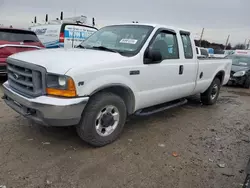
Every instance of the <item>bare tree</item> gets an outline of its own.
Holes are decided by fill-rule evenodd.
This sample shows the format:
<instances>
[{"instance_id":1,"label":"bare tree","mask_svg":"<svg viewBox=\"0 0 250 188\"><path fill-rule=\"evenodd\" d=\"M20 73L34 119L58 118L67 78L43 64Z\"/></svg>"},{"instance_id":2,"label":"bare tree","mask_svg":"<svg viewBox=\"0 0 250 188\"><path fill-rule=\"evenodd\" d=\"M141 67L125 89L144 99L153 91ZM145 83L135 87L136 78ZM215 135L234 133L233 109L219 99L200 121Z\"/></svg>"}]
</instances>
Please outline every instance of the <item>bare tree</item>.
<instances>
[{"instance_id":1,"label":"bare tree","mask_svg":"<svg viewBox=\"0 0 250 188\"><path fill-rule=\"evenodd\" d=\"M243 44L239 43L235 45L234 48L235 49L246 49L246 46Z\"/></svg>"}]
</instances>

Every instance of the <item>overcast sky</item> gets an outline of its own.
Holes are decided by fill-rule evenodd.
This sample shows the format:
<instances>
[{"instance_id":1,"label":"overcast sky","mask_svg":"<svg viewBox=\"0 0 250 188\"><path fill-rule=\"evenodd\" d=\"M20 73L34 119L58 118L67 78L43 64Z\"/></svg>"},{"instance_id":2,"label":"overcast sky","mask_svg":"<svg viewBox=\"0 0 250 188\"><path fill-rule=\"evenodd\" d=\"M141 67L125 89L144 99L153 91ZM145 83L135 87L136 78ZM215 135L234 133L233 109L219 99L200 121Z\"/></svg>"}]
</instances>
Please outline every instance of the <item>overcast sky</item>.
<instances>
[{"instance_id":1,"label":"overcast sky","mask_svg":"<svg viewBox=\"0 0 250 188\"><path fill-rule=\"evenodd\" d=\"M210 41L225 43L228 34L231 34L230 41L233 44L240 42L244 43L245 39L250 40L250 0L90 0L71 0L69 1L63 0L0 0L0 24L4 24L6 25L13 24L14 27L28 27L36 15L39 21L44 20L46 12L49 16L50 20L60 16L60 11L64 11L64 17L68 17L80 15L85 15L90 18L95 16L97 24L102 25L124 22L130 22L134 20L141 22L157 23L177 26L183 28L187 28L194 32L197 39L199 36L203 26L205 29L204 38Z\"/></svg>"}]
</instances>

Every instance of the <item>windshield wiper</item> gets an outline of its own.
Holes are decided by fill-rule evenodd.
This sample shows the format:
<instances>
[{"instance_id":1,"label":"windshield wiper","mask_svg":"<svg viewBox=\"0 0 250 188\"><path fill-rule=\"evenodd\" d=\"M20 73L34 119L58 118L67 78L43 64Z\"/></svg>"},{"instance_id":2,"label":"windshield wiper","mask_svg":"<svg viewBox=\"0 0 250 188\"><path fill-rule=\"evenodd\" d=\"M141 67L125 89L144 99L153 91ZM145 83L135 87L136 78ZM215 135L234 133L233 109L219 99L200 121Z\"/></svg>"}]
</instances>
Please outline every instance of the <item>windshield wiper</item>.
<instances>
[{"instance_id":1,"label":"windshield wiper","mask_svg":"<svg viewBox=\"0 0 250 188\"><path fill-rule=\"evenodd\" d=\"M104 46L88 46L78 45L77 48L88 49L97 49L111 52L118 53L122 55L123 55L123 52L120 52L113 49L108 48Z\"/></svg>"},{"instance_id":2,"label":"windshield wiper","mask_svg":"<svg viewBox=\"0 0 250 188\"><path fill-rule=\"evenodd\" d=\"M120 53L118 51L108 48L104 46L93 46L90 48L94 49L98 49L107 51L116 53Z\"/></svg>"},{"instance_id":3,"label":"windshield wiper","mask_svg":"<svg viewBox=\"0 0 250 188\"><path fill-rule=\"evenodd\" d=\"M86 47L85 47L80 44L81 45L79 45L75 48L81 48L86 49Z\"/></svg>"}]
</instances>

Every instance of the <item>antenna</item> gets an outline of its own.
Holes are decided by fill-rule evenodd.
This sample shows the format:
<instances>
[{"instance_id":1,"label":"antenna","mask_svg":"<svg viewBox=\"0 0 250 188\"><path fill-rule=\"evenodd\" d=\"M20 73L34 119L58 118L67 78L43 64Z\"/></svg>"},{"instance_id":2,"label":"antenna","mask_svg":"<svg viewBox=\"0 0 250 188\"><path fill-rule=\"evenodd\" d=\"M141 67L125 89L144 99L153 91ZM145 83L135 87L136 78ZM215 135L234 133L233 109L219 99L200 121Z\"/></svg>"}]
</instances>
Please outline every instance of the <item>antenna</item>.
<instances>
[{"instance_id":1,"label":"antenna","mask_svg":"<svg viewBox=\"0 0 250 188\"><path fill-rule=\"evenodd\" d=\"M92 25L95 26L95 18L93 16L92 21Z\"/></svg>"},{"instance_id":2,"label":"antenna","mask_svg":"<svg viewBox=\"0 0 250 188\"><path fill-rule=\"evenodd\" d=\"M48 20L48 14L46 14L45 21L47 24Z\"/></svg>"},{"instance_id":3,"label":"antenna","mask_svg":"<svg viewBox=\"0 0 250 188\"><path fill-rule=\"evenodd\" d=\"M229 41L230 35L228 35L224 49L225 51L227 47Z\"/></svg>"},{"instance_id":4,"label":"antenna","mask_svg":"<svg viewBox=\"0 0 250 188\"><path fill-rule=\"evenodd\" d=\"M63 12L61 12L60 19L61 20L63 20Z\"/></svg>"},{"instance_id":5,"label":"antenna","mask_svg":"<svg viewBox=\"0 0 250 188\"><path fill-rule=\"evenodd\" d=\"M201 43L204 32L204 28L203 27L200 38L200 43L199 41L200 44L199 45L201 48Z\"/></svg>"}]
</instances>

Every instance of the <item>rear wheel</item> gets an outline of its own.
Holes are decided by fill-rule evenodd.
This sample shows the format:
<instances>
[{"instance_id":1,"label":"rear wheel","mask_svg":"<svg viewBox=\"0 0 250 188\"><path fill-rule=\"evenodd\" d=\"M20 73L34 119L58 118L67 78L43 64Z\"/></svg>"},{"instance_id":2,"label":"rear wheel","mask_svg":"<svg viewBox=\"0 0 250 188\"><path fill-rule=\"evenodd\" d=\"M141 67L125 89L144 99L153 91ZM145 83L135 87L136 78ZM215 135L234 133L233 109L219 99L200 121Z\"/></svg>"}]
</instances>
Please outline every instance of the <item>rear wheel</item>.
<instances>
[{"instance_id":1,"label":"rear wheel","mask_svg":"<svg viewBox=\"0 0 250 188\"><path fill-rule=\"evenodd\" d=\"M215 78L210 86L205 92L201 94L201 100L203 104L207 105L211 105L215 104L218 98L221 86L221 83L219 78Z\"/></svg>"},{"instance_id":2,"label":"rear wheel","mask_svg":"<svg viewBox=\"0 0 250 188\"><path fill-rule=\"evenodd\" d=\"M116 140L122 131L126 120L127 111L126 110L126 106L123 100L118 96L112 93L108 93L99 93L92 97L89 102L83 113L81 123L77 127L77 132L81 139L85 141L91 145L98 147L106 145Z\"/></svg>"}]
</instances>

